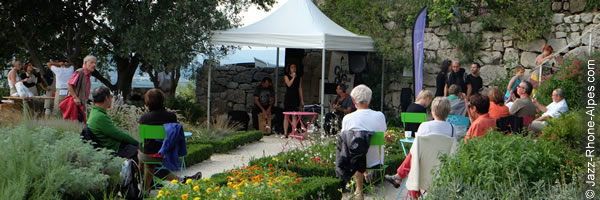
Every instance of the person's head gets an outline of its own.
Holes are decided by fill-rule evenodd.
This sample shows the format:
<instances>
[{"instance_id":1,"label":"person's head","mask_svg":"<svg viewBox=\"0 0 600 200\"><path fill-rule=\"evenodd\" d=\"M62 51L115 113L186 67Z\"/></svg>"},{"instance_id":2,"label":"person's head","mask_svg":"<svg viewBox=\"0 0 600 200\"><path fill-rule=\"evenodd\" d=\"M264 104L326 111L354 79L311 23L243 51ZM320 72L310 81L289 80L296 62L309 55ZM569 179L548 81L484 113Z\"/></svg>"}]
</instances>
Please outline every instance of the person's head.
<instances>
[{"instance_id":1,"label":"person's head","mask_svg":"<svg viewBox=\"0 0 600 200\"><path fill-rule=\"evenodd\" d=\"M90 72L93 72L95 69L96 65L96 61L97 61L96 57L91 55L88 55L84 58L83 63L83 67Z\"/></svg>"},{"instance_id":2,"label":"person's head","mask_svg":"<svg viewBox=\"0 0 600 200\"><path fill-rule=\"evenodd\" d=\"M522 66L517 66L515 69L515 76L519 77L521 80L525 72L525 68Z\"/></svg>"},{"instance_id":3,"label":"person's head","mask_svg":"<svg viewBox=\"0 0 600 200\"><path fill-rule=\"evenodd\" d=\"M268 77L264 77L262 80L261 84L263 88L268 88L270 85L272 81L272 79Z\"/></svg>"},{"instance_id":4,"label":"person's head","mask_svg":"<svg viewBox=\"0 0 600 200\"><path fill-rule=\"evenodd\" d=\"M430 104L433 99L433 93L428 90L421 90L418 95L416 99L416 102L420 103L422 106L426 107Z\"/></svg>"},{"instance_id":5,"label":"person's head","mask_svg":"<svg viewBox=\"0 0 600 200\"><path fill-rule=\"evenodd\" d=\"M449 73L450 71L450 66L452 62L451 60L447 59L443 61L441 67L440 73L445 74Z\"/></svg>"},{"instance_id":6,"label":"person's head","mask_svg":"<svg viewBox=\"0 0 600 200\"><path fill-rule=\"evenodd\" d=\"M545 44L546 45L542 45L542 53L546 56L547 56L553 53L553 49L551 45Z\"/></svg>"},{"instance_id":7,"label":"person's head","mask_svg":"<svg viewBox=\"0 0 600 200\"><path fill-rule=\"evenodd\" d=\"M352 90L350 95L355 103L357 108L368 108L368 106L371 100L372 96L372 92L370 88L363 84L357 86Z\"/></svg>"},{"instance_id":8,"label":"person's head","mask_svg":"<svg viewBox=\"0 0 600 200\"><path fill-rule=\"evenodd\" d=\"M34 69L33 70L33 65L31 63L27 63L26 65L25 63L25 71L28 73L32 73Z\"/></svg>"},{"instance_id":9,"label":"person's head","mask_svg":"<svg viewBox=\"0 0 600 200\"><path fill-rule=\"evenodd\" d=\"M291 75L291 74L296 72L297 68L296 64L290 64L286 69L285 71L287 75Z\"/></svg>"},{"instance_id":10,"label":"person's head","mask_svg":"<svg viewBox=\"0 0 600 200\"><path fill-rule=\"evenodd\" d=\"M458 95L456 96L458 96L460 92L460 89L457 84L453 84L449 86L448 89L448 94Z\"/></svg>"},{"instance_id":11,"label":"person's head","mask_svg":"<svg viewBox=\"0 0 600 200\"><path fill-rule=\"evenodd\" d=\"M522 97L525 95L527 98L530 95L533 89L532 84L529 82L525 80L521 82L520 82L518 86L517 87L517 94Z\"/></svg>"},{"instance_id":12,"label":"person's head","mask_svg":"<svg viewBox=\"0 0 600 200\"><path fill-rule=\"evenodd\" d=\"M481 65L479 63L475 62L471 65L471 70L473 74L478 74L481 67Z\"/></svg>"},{"instance_id":13,"label":"person's head","mask_svg":"<svg viewBox=\"0 0 600 200\"><path fill-rule=\"evenodd\" d=\"M451 110L450 104L449 100L445 97L435 97L432 102L431 105L431 111L434 118L435 119L444 121L448 116Z\"/></svg>"},{"instance_id":14,"label":"person's head","mask_svg":"<svg viewBox=\"0 0 600 200\"><path fill-rule=\"evenodd\" d=\"M475 112L478 114L484 114L488 113L490 104L489 100L487 96L481 95L477 93L474 94L469 97L468 109L472 112L471 113Z\"/></svg>"},{"instance_id":15,"label":"person's head","mask_svg":"<svg viewBox=\"0 0 600 200\"><path fill-rule=\"evenodd\" d=\"M347 89L347 86L345 84L341 83L339 83L338 85L337 83L336 92L338 95L342 95L342 94L346 93Z\"/></svg>"},{"instance_id":16,"label":"person's head","mask_svg":"<svg viewBox=\"0 0 600 200\"><path fill-rule=\"evenodd\" d=\"M151 111L164 109L164 104L165 96L163 92L159 89L154 88L147 91L144 96L144 99L145 105L149 107L147 108Z\"/></svg>"},{"instance_id":17,"label":"person's head","mask_svg":"<svg viewBox=\"0 0 600 200\"><path fill-rule=\"evenodd\" d=\"M20 60L16 60L16 59L12 61L12 65L14 69L18 71L18 70L22 70L21 69L23 65L23 64Z\"/></svg>"},{"instance_id":18,"label":"person's head","mask_svg":"<svg viewBox=\"0 0 600 200\"><path fill-rule=\"evenodd\" d=\"M564 98L564 91L560 88L555 89L552 93L552 98L554 102L559 102L563 100Z\"/></svg>"},{"instance_id":19,"label":"person's head","mask_svg":"<svg viewBox=\"0 0 600 200\"><path fill-rule=\"evenodd\" d=\"M459 61L455 60L454 59L451 63L451 70L456 73L458 73L460 70L460 65Z\"/></svg>"},{"instance_id":20,"label":"person's head","mask_svg":"<svg viewBox=\"0 0 600 200\"><path fill-rule=\"evenodd\" d=\"M92 98L95 105L105 108L105 109L110 108L110 107L112 104L112 96L110 91L107 87L103 86L102 86L95 88L92 93Z\"/></svg>"},{"instance_id":21,"label":"person's head","mask_svg":"<svg viewBox=\"0 0 600 200\"><path fill-rule=\"evenodd\" d=\"M496 88L492 88L488 93L488 98L494 103L498 105L503 105L504 103L504 94L500 89Z\"/></svg>"}]
</instances>

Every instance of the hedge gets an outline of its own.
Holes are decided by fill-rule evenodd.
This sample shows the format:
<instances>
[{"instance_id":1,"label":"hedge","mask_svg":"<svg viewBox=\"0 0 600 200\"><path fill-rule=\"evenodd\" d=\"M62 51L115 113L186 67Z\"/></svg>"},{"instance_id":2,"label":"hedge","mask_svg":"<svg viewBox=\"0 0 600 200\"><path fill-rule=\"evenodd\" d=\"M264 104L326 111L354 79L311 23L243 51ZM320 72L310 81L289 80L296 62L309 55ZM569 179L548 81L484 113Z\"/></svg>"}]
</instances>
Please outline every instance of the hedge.
<instances>
[{"instance_id":1,"label":"hedge","mask_svg":"<svg viewBox=\"0 0 600 200\"><path fill-rule=\"evenodd\" d=\"M333 177L324 177L315 176L311 177L302 177L303 183L294 188L290 188L290 191L285 191L288 197L292 199L336 199L334 200L342 199L342 183L340 179ZM210 179L216 184L222 186L227 185L227 173L218 173L213 175ZM275 198L264 197L264 199L287 199L287 197L283 197Z\"/></svg>"},{"instance_id":2,"label":"hedge","mask_svg":"<svg viewBox=\"0 0 600 200\"><path fill-rule=\"evenodd\" d=\"M186 165L190 166L197 163L201 162L210 158L213 153L213 145L207 144L188 144L188 153L185 157L186 161Z\"/></svg>"},{"instance_id":3,"label":"hedge","mask_svg":"<svg viewBox=\"0 0 600 200\"><path fill-rule=\"evenodd\" d=\"M237 148L237 147L251 142L258 141L263 138L263 133L259 131L249 131L245 132L240 132L237 134L223 139L217 140L198 139L193 141L187 142L194 144L211 144L213 147L213 152L217 153L221 153L229 151Z\"/></svg>"}]
</instances>

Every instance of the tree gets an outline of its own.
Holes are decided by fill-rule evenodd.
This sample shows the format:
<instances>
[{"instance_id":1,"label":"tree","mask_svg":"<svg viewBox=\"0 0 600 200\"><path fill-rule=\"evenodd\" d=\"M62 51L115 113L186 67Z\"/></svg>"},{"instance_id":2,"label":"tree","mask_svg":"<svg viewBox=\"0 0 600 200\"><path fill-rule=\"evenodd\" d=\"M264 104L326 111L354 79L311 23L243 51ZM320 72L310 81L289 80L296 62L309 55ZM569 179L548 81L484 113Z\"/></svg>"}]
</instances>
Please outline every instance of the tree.
<instances>
[{"instance_id":1,"label":"tree","mask_svg":"<svg viewBox=\"0 0 600 200\"><path fill-rule=\"evenodd\" d=\"M9 2L0 2L0 26L3 30L0 41L6 40L6 45L15 49L4 49L0 54L1 58L7 59L28 54L35 67L41 67L44 62L50 59L66 59L81 67L83 57L88 53L98 56L98 70L92 74L112 90L122 92L125 98L129 96L133 77L140 66L151 75L153 82L157 85L156 73L165 69L173 70L174 79L178 80L181 74L179 70L185 68L199 54L212 54L216 51L223 52L224 48L214 48L208 44L212 31L239 26L239 12L251 5L257 5L263 9L268 9L275 0L166 0L162 1L140 0L90 0L86 1L68 0L49 0L32 3L20 0ZM112 70L116 70L118 76L115 84L103 76Z\"/></svg>"}]
</instances>

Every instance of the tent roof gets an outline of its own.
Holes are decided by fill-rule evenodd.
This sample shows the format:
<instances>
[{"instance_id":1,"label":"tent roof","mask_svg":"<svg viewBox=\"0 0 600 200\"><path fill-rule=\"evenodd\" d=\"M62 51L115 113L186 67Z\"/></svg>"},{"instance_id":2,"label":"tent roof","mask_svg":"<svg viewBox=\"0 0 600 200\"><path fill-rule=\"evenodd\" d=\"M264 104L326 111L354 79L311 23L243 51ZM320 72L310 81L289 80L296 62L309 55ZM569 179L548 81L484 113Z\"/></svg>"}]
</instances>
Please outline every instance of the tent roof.
<instances>
[{"instance_id":1,"label":"tent roof","mask_svg":"<svg viewBox=\"0 0 600 200\"><path fill-rule=\"evenodd\" d=\"M360 36L346 30L331 20L325 15L309 0L290 0L271 14L262 20L244 27L215 32L211 40L213 44L252 46L312 49L318 49L356 51L374 51L373 40L367 36Z\"/></svg>"}]
</instances>

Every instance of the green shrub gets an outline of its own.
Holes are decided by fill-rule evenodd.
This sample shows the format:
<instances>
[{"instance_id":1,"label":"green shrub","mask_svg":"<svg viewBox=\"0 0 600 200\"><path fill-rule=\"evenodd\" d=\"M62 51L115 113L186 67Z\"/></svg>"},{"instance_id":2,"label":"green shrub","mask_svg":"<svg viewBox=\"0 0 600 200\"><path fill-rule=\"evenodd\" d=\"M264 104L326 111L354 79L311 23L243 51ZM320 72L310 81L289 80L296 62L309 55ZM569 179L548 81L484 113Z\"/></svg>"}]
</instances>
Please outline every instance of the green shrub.
<instances>
[{"instance_id":1,"label":"green shrub","mask_svg":"<svg viewBox=\"0 0 600 200\"><path fill-rule=\"evenodd\" d=\"M213 146L209 144L189 144L187 145L188 153L185 157L186 161L186 165L190 166L194 164L199 163L210 158L213 153Z\"/></svg>"},{"instance_id":2,"label":"green shrub","mask_svg":"<svg viewBox=\"0 0 600 200\"><path fill-rule=\"evenodd\" d=\"M430 195L435 196L463 199L466 191L481 191L481 194L486 193L494 198L507 199L525 199L531 195L540 184L552 184L556 182L568 183L573 180L566 180L565 177L575 177L579 173L583 173L575 166L582 166L582 157L575 152L569 150L566 145L554 141L543 139L536 139L526 137L508 136L501 133L491 132L484 137L471 140L466 144L461 144L455 154L451 156L442 156L439 168L439 176L434 182L431 191L446 191ZM448 193L453 194L448 197Z\"/></svg>"},{"instance_id":3,"label":"green shrub","mask_svg":"<svg viewBox=\"0 0 600 200\"><path fill-rule=\"evenodd\" d=\"M296 172L302 177L321 176L335 177L335 168L334 164L335 160L336 142L330 142L323 144L314 144L306 149L296 149L270 156L250 161L250 165L266 166L271 165L276 168L281 169L290 170Z\"/></svg>"},{"instance_id":4,"label":"green shrub","mask_svg":"<svg viewBox=\"0 0 600 200\"><path fill-rule=\"evenodd\" d=\"M460 60L465 63L470 63L474 61L478 56L483 40L482 33L474 33L472 34L464 33L454 30L456 31L450 31L447 36L448 42L459 50L460 54Z\"/></svg>"},{"instance_id":5,"label":"green shrub","mask_svg":"<svg viewBox=\"0 0 600 200\"><path fill-rule=\"evenodd\" d=\"M221 139L217 140L213 140L201 138L198 137L188 141L189 144L212 144L215 153L220 153L229 151L234 149L240 146L251 142L258 141L263 138L263 133L259 131L250 131L246 132L239 132L234 135Z\"/></svg>"},{"instance_id":6,"label":"green shrub","mask_svg":"<svg viewBox=\"0 0 600 200\"><path fill-rule=\"evenodd\" d=\"M168 97L165 102L165 107L170 108L168 109L176 110L176 112L184 117L185 121L191 124L197 124L201 122L201 118L205 116L206 114L203 109L203 106L199 104L196 104L193 100L185 98L175 97Z\"/></svg>"},{"instance_id":7,"label":"green shrub","mask_svg":"<svg viewBox=\"0 0 600 200\"><path fill-rule=\"evenodd\" d=\"M82 142L78 133L61 132L48 128L40 128L32 129L23 126L13 129L0 129L0 136L4 139L0 140L0 150L2 154L3 164L0 173L0 199L77 199L91 196L101 197L102 193L106 194L109 184L116 184L121 165L125 159L112 156L109 150L104 149L96 150L89 144Z\"/></svg>"}]
</instances>

